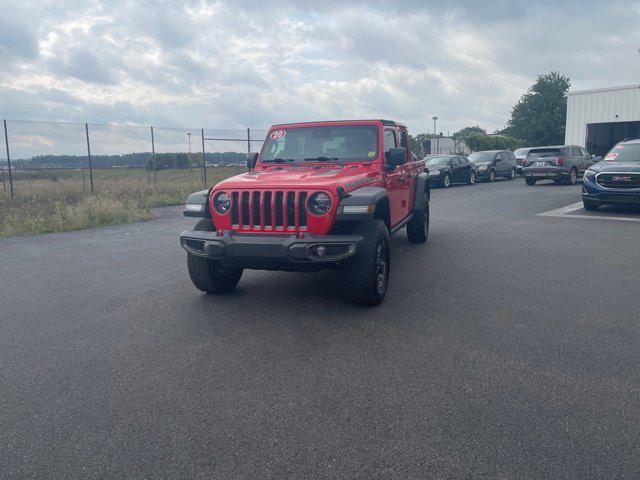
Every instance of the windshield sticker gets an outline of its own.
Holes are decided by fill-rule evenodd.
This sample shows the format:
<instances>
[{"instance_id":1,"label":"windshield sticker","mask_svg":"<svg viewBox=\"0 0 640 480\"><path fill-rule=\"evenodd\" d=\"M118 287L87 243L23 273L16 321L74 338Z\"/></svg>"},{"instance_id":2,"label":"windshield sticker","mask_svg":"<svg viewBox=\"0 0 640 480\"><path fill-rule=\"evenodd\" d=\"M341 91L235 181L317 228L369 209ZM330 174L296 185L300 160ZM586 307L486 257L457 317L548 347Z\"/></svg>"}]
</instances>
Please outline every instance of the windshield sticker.
<instances>
[{"instance_id":1,"label":"windshield sticker","mask_svg":"<svg viewBox=\"0 0 640 480\"><path fill-rule=\"evenodd\" d=\"M612 153L607 154L605 158L605 161L610 161L615 160L618 155L618 153L616 153L612 152Z\"/></svg>"},{"instance_id":2,"label":"windshield sticker","mask_svg":"<svg viewBox=\"0 0 640 480\"><path fill-rule=\"evenodd\" d=\"M369 151L368 153L368 157L371 158L375 156L376 152L374 151Z\"/></svg>"},{"instance_id":3,"label":"windshield sticker","mask_svg":"<svg viewBox=\"0 0 640 480\"><path fill-rule=\"evenodd\" d=\"M276 130L272 132L270 136L272 140L278 140L286 136L286 131L284 130Z\"/></svg>"}]
</instances>

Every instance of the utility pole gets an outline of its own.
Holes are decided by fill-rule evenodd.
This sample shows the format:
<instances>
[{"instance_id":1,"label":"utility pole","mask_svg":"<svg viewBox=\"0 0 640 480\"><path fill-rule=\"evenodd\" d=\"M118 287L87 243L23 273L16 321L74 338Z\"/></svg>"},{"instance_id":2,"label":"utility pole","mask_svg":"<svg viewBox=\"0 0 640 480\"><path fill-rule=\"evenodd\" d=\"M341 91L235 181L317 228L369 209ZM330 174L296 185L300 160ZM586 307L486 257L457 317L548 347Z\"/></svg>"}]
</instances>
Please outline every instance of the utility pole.
<instances>
[{"instance_id":1,"label":"utility pole","mask_svg":"<svg viewBox=\"0 0 640 480\"><path fill-rule=\"evenodd\" d=\"M438 119L437 115L432 117L434 123L433 136L434 143L435 145L436 131L436 123ZM434 152L430 152L433 154ZM439 152L435 152L437 154Z\"/></svg>"},{"instance_id":2,"label":"utility pole","mask_svg":"<svg viewBox=\"0 0 640 480\"><path fill-rule=\"evenodd\" d=\"M190 155L192 153L191 146L191 133L187 133L188 139L189 151Z\"/></svg>"}]
</instances>

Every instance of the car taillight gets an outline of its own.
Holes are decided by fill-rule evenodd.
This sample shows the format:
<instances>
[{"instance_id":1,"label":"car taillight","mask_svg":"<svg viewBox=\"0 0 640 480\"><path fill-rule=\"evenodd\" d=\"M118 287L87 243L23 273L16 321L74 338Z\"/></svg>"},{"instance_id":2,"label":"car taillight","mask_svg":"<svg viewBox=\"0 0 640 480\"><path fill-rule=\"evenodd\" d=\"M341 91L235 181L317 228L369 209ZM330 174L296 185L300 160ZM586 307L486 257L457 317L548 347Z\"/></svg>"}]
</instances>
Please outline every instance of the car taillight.
<instances>
[{"instance_id":1,"label":"car taillight","mask_svg":"<svg viewBox=\"0 0 640 480\"><path fill-rule=\"evenodd\" d=\"M559 166L563 166L564 162L564 157L557 157L556 160L556 165Z\"/></svg>"}]
</instances>

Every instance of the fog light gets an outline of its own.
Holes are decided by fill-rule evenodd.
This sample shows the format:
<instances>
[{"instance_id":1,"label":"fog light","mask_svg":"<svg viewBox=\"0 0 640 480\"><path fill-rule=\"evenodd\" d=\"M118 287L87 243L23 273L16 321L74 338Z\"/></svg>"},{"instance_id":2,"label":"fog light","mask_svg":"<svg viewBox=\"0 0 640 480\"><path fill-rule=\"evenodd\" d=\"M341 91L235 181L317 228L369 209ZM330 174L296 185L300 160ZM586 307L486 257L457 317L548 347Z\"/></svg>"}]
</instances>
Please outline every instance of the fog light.
<instances>
[{"instance_id":1,"label":"fog light","mask_svg":"<svg viewBox=\"0 0 640 480\"><path fill-rule=\"evenodd\" d=\"M321 258L324 258L326 255L327 251L326 247L322 246L318 246L315 251L316 255Z\"/></svg>"}]
</instances>

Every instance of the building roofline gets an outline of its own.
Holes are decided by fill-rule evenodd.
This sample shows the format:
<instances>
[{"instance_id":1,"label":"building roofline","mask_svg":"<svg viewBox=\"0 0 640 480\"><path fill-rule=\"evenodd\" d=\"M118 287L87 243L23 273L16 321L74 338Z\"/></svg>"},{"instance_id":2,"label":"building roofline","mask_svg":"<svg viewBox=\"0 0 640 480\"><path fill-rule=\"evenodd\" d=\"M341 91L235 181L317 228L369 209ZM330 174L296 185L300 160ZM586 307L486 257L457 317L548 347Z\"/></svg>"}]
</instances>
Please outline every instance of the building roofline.
<instances>
[{"instance_id":1,"label":"building roofline","mask_svg":"<svg viewBox=\"0 0 640 480\"><path fill-rule=\"evenodd\" d=\"M594 93L610 91L627 90L636 89L640 89L640 84L630 85L613 87L601 88L584 90L572 91L568 92L568 95L574 95Z\"/></svg>"}]
</instances>

